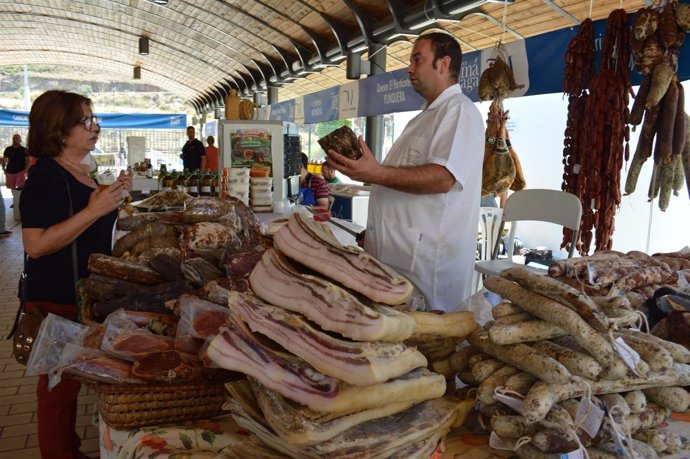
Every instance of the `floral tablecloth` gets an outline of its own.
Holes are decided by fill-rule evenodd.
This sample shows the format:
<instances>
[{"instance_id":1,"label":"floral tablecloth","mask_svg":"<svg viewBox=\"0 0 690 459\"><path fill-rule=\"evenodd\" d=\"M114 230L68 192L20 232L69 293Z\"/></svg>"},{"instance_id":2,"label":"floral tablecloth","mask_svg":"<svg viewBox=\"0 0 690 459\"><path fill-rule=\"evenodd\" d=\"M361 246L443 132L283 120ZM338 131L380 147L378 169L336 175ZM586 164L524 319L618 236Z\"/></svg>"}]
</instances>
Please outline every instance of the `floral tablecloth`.
<instances>
[{"instance_id":1,"label":"floral tablecloth","mask_svg":"<svg viewBox=\"0 0 690 459\"><path fill-rule=\"evenodd\" d=\"M230 415L211 419L191 421L177 425L144 427L130 430L117 430L110 427L101 419L99 423L100 439L100 459L141 459L158 458L181 459L196 459L213 458L220 449L246 438L248 433L237 426Z\"/></svg>"}]
</instances>

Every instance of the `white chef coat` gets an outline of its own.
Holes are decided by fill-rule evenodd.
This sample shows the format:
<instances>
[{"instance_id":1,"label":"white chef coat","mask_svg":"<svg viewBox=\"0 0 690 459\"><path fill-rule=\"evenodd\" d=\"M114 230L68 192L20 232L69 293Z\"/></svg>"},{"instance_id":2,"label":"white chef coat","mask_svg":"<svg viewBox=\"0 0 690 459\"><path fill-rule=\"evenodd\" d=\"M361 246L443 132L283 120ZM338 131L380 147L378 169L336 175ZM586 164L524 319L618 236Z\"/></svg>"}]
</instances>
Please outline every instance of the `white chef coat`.
<instances>
[{"instance_id":1,"label":"white chef coat","mask_svg":"<svg viewBox=\"0 0 690 459\"><path fill-rule=\"evenodd\" d=\"M443 166L452 173L456 182L448 193L412 194L373 184L370 194L365 250L407 277L424 296L427 309L451 311L470 296L477 243L477 226L480 203L484 138L484 124L481 114L468 97L463 94L458 84L448 88L419 114L409 122L383 162L386 166L411 167L431 163Z\"/></svg>"}]
</instances>

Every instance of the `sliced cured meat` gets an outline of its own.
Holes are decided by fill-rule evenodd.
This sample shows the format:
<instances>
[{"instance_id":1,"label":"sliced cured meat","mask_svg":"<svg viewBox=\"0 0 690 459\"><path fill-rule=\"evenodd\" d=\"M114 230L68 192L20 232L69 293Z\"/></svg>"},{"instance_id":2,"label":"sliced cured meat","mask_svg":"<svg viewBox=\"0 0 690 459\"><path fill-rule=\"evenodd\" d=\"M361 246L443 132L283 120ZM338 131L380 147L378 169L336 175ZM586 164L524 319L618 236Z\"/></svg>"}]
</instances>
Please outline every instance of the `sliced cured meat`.
<instances>
[{"instance_id":1,"label":"sliced cured meat","mask_svg":"<svg viewBox=\"0 0 690 459\"><path fill-rule=\"evenodd\" d=\"M263 251L252 250L250 251L243 251L230 254L226 254L223 264L229 276L238 277L245 277L249 275L260 260L262 256Z\"/></svg>"},{"instance_id":2,"label":"sliced cured meat","mask_svg":"<svg viewBox=\"0 0 690 459\"><path fill-rule=\"evenodd\" d=\"M132 374L146 380L151 381L170 383L179 383L197 381L203 379L203 366L200 359L190 354L173 350L168 350L157 352L150 352L138 358L135 362L132 368Z\"/></svg>"},{"instance_id":3,"label":"sliced cured meat","mask_svg":"<svg viewBox=\"0 0 690 459\"><path fill-rule=\"evenodd\" d=\"M231 316L218 335L210 342L204 357L220 367L241 372L256 378L263 384L289 398L317 411L346 414L376 407L384 406L388 403L410 401L417 402L441 396L445 391L446 384L444 378L423 368L418 368L399 378L387 382L368 386L352 386L318 372L303 360L293 355L275 351L257 339L241 320Z\"/></svg>"},{"instance_id":4,"label":"sliced cured meat","mask_svg":"<svg viewBox=\"0 0 690 459\"><path fill-rule=\"evenodd\" d=\"M88 348L96 349L100 349L104 334L105 334L106 327L100 324L95 324L90 326L84 338L83 343L83 347Z\"/></svg>"},{"instance_id":5,"label":"sliced cured meat","mask_svg":"<svg viewBox=\"0 0 690 459\"><path fill-rule=\"evenodd\" d=\"M370 255L354 247L346 247L339 243L326 224L317 222L307 215L294 213L289 220L274 236L275 247L289 257L317 272L377 302L393 305L403 303L410 297L413 287L409 280Z\"/></svg>"},{"instance_id":6,"label":"sliced cured meat","mask_svg":"<svg viewBox=\"0 0 690 459\"><path fill-rule=\"evenodd\" d=\"M364 386L380 383L407 373L413 369L427 365L426 359L420 352L401 343L367 342L359 342L347 341L330 336L315 328L299 316L284 309L270 305L247 293L230 292L228 307L237 312L253 331L263 334L304 360L323 374L337 378L351 385Z\"/></svg>"},{"instance_id":7,"label":"sliced cured meat","mask_svg":"<svg viewBox=\"0 0 690 459\"><path fill-rule=\"evenodd\" d=\"M206 337L218 334L220 328L225 322L230 313L228 310L214 309L208 309L199 314L194 320L193 327L199 337Z\"/></svg>"},{"instance_id":8,"label":"sliced cured meat","mask_svg":"<svg viewBox=\"0 0 690 459\"><path fill-rule=\"evenodd\" d=\"M253 394L267 422L283 441L292 445L308 445L320 443L328 440L363 422L384 417L406 410L411 406L411 402L392 403L381 407L340 416L336 414L320 413L309 409L290 400L260 383L255 378L248 378ZM234 393L233 397L238 398Z\"/></svg>"},{"instance_id":9,"label":"sliced cured meat","mask_svg":"<svg viewBox=\"0 0 690 459\"><path fill-rule=\"evenodd\" d=\"M406 315L386 306L376 305L369 307L345 290L329 281L317 276L301 273L280 253L272 249L265 252L260 262L256 265L249 278L252 289L259 297L272 304L303 314L316 323L323 329L339 333L345 337L360 341L377 341L398 342L407 339L413 332L415 321Z\"/></svg>"},{"instance_id":10,"label":"sliced cured meat","mask_svg":"<svg viewBox=\"0 0 690 459\"><path fill-rule=\"evenodd\" d=\"M103 355L96 357L88 357L77 361L65 367L62 371L72 375L97 382L117 384L143 384L147 381L132 374L132 365L128 362L115 358Z\"/></svg>"},{"instance_id":11,"label":"sliced cured meat","mask_svg":"<svg viewBox=\"0 0 690 459\"><path fill-rule=\"evenodd\" d=\"M231 412L238 425L256 435L268 446L294 458L339 458L384 459L434 435L444 436L449 430L457 415L459 404L451 398L436 398L416 405L402 412L382 418L362 423L327 441L318 444L301 446L289 444L265 427L265 420L255 419L243 410L241 405L232 398L229 403Z\"/></svg>"},{"instance_id":12,"label":"sliced cured meat","mask_svg":"<svg viewBox=\"0 0 690 459\"><path fill-rule=\"evenodd\" d=\"M157 273L151 269L138 263L115 257L97 253L90 254L88 262L88 268L91 273L95 273L135 282L142 284L153 285L163 283L164 279Z\"/></svg>"},{"instance_id":13,"label":"sliced cured meat","mask_svg":"<svg viewBox=\"0 0 690 459\"><path fill-rule=\"evenodd\" d=\"M220 326L226 321L228 316L232 313L227 307L227 300L225 307L210 301L205 300L193 295L184 294L179 297L178 300L182 326L178 329L183 333L185 332L193 337L205 339L209 336L218 334Z\"/></svg>"},{"instance_id":14,"label":"sliced cured meat","mask_svg":"<svg viewBox=\"0 0 690 459\"><path fill-rule=\"evenodd\" d=\"M122 334L112 341L112 350L119 355L135 358L154 351L163 351L173 349L175 341L167 337L159 336L143 330L137 330L132 332Z\"/></svg>"}]
</instances>

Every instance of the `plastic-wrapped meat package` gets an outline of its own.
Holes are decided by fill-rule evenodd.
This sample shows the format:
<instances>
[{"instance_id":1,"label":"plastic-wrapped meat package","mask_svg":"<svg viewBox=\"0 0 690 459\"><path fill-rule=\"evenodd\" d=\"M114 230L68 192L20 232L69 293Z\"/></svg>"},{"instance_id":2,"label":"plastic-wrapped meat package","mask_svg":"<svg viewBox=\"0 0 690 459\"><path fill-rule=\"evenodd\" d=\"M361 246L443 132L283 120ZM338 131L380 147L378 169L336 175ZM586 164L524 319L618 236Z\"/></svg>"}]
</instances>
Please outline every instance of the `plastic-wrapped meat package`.
<instances>
[{"instance_id":1,"label":"plastic-wrapped meat package","mask_svg":"<svg viewBox=\"0 0 690 459\"><path fill-rule=\"evenodd\" d=\"M69 343L63 348L57 365L49 371L49 390L56 386L61 380L63 373L78 377L83 380L113 384L143 384L148 382L132 374L132 364L123 360L113 357L102 351L93 349L88 349L73 343Z\"/></svg>"},{"instance_id":2,"label":"plastic-wrapped meat package","mask_svg":"<svg viewBox=\"0 0 690 459\"><path fill-rule=\"evenodd\" d=\"M56 315L49 313L42 323L37 336L27 363L26 376L33 376L47 373L58 364L63 348L69 343L81 345L88 328L89 327L77 323Z\"/></svg>"},{"instance_id":3,"label":"plastic-wrapped meat package","mask_svg":"<svg viewBox=\"0 0 690 459\"><path fill-rule=\"evenodd\" d=\"M197 354L206 339L217 334L221 325L226 321L231 312L228 308L202 299L192 295L184 294L178 299L180 314L180 319L175 340L175 349L190 353Z\"/></svg>"},{"instance_id":4,"label":"plastic-wrapped meat package","mask_svg":"<svg viewBox=\"0 0 690 459\"><path fill-rule=\"evenodd\" d=\"M108 321L102 342L101 349L119 358L129 360L133 360L149 352L169 350L174 348L174 339L170 337L156 335L147 330L138 328L133 322L117 318Z\"/></svg>"}]
</instances>

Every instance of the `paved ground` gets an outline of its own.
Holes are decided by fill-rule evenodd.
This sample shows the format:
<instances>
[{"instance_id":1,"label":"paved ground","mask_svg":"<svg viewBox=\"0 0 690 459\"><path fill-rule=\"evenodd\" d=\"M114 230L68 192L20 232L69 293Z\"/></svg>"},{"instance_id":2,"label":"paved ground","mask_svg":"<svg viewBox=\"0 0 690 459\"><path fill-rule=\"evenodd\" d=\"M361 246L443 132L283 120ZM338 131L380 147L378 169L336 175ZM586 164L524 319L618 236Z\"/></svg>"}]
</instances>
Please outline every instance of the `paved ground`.
<instances>
[{"instance_id":1,"label":"paved ground","mask_svg":"<svg viewBox=\"0 0 690 459\"><path fill-rule=\"evenodd\" d=\"M37 443L36 424L36 405L35 386L37 377L24 377L24 366L17 364L11 354L11 342L4 339L11 328L18 306L16 295L18 277L22 269L23 251L21 236L21 225L13 219L13 209L8 208L12 203L11 193L3 185L2 193L6 215L7 228L13 232L11 236L0 237L0 395L0 459L35 458L40 457ZM82 451L92 457L99 457L98 430L93 424L93 419L95 395L84 387L79 400L77 425L82 441Z\"/></svg>"}]
</instances>

